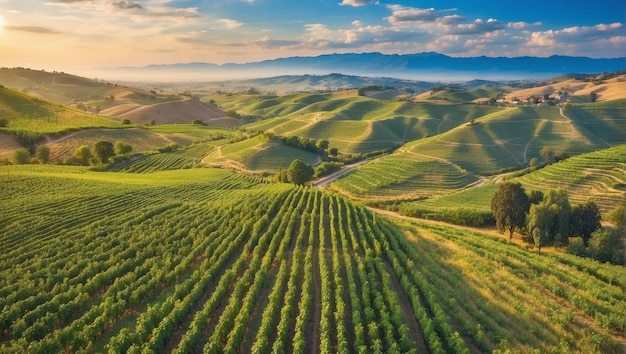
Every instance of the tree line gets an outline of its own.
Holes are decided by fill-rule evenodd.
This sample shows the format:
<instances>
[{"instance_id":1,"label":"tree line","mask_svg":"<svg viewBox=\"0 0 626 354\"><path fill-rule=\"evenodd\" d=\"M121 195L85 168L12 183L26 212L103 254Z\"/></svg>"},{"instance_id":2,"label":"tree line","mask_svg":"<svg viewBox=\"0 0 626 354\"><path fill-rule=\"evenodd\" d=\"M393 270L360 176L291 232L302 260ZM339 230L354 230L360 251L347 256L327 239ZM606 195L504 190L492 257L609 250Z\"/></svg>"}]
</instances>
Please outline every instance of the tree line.
<instances>
[{"instance_id":1,"label":"tree line","mask_svg":"<svg viewBox=\"0 0 626 354\"><path fill-rule=\"evenodd\" d=\"M501 233L508 232L511 240L514 231L521 231L523 240L536 246L540 252L543 246L567 247L567 252L581 256L587 256L600 261L621 264L624 260L624 247L621 236L624 232L624 207L619 207L607 214L607 221L613 223L613 227L602 227L602 216L596 202L590 201L572 207L570 203L566 192L562 189L550 190L544 194L538 190L527 193L520 183L507 182L500 185L491 202L491 208L498 229Z\"/></svg>"},{"instance_id":2,"label":"tree line","mask_svg":"<svg viewBox=\"0 0 626 354\"><path fill-rule=\"evenodd\" d=\"M119 141L114 143L104 140L96 142L91 150L88 145L82 145L77 148L71 157L63 162L67 165L81 165L85 166L103 164L109 163L114 156L120 156L127 155L133 151L132 146ZM41 144L37 148L33 157L31 151L24 147L16 149L13 154L13 163L17 165L20 164L48 164L50 160L51 151L49 146Z\"/></svg>"}]
</instances>

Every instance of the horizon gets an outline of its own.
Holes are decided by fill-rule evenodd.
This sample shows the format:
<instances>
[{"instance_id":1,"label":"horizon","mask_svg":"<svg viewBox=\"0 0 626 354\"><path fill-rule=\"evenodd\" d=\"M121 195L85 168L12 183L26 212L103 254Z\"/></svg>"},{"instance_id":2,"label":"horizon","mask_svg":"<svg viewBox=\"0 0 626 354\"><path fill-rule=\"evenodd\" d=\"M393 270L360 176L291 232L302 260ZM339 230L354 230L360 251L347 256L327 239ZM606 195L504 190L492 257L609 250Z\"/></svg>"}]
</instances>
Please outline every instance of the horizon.
<instances>
[{"instance_id":1,"label":"horizon","mask_svg":"<svg viewBox=\"0 0 626 354\"><path fill-rule=\"evenodd\" d=\"M591 6L585 1L574 1L553 11L548 11L543 2L531 1L517 7L483 0L447 1L424 0L417 6L409 0L385 1L371 0L310 0L294 3L281 0L230 0L217 3L197 0L180 1L144 0L131 1L63 0L49 0L42 4L34 0L0 0L0 40L3 44L0 60L1 67L28 67L71 72L85 72L104 67L163 65L178 63L242 64L291 57L314 57L322 55L377 52L387 55L398 55L435 52L452 57L549 57L554 55L596 58L621 58L625 56L626 38L624 31L624 1L610 0L599 6Z\"/></svg>"}]
</instances>

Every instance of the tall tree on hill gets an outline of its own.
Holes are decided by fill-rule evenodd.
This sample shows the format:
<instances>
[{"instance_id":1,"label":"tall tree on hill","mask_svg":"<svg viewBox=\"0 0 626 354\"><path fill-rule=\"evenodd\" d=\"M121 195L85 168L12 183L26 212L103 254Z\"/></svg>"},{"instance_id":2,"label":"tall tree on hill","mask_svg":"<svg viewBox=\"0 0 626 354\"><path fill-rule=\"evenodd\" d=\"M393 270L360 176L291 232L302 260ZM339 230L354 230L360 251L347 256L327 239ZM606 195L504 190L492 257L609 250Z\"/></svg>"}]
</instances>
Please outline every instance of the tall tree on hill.
<instances>
[{"instance_id":1,"label":"tall tree on hill","mask_svg":"<svg viewBox=\"0 0 626 354\"><path fill-rule=\"evenodd\" d=\"M539 204L535 204L531 206L528 218L528 231L540 253L542 246L550 244L552 238L551 231L552 226L556 217L555 210L543 203Z\"/></svg>"},{"instance_id":2,"label":"tall tree on hill","mask_svg":"<svg viewBox=\"0 0 626 354\"><path fill-rule=\"evenodd\" d=\"M99 159L103 163L107 163L111 157L115 156L115 151L113 143L109 141L104 141L102 140L95 143L94 148L94 156Z\"/></svg>"},{"instance_id":3,"label":"tall tree on hill","mask_svg":"<svg viewBox=\"0 0 626 354\"><path fill-rule=\"evenodd\" d=\"M509 238L512 239L513 232L515 228L524 226L526 214L530 207L530 202L529 198L521 184L517 183L506 182L501 184L497 192L495 193L491 202L491 209L498 229L502 234L505 230L509 230Z\"/></svg>"},{"instance_id":4,"label":"tall tree on hill","mask_svg":"<svg viewBox=\"0 0 626 354\"><path fill-rule=\"evenodd\" d=\"M43 164L47 164L49 161L50 152L50 148L48 146L44 145L40 145L37 147L36 154L36 158Z\"/></svg>"},{"instance_id":5,"label":"tall tree on hill","mask_svg":"<svg viewBox=\"0 0 626 354\"><path fill-rule=\"evenodd\" d=\"M23 147L20 147L14 151L13 158L13 159L14 164L27 164L30 162L31 158L31 154L29 150Z\"/></svg>"},{"instance_id":6,"label":"tall tree on hill","mask_svg":"<svg viewBox=\"0 0 626 354\"><path fill-rule=\"evenodd\" d=\"M74 157L79 164L83 165L87 165L92 155L90 150L88 146L86 145L80 145L74 152Z\"/></svg>"},{"instance_id":7,"label":"tall tree on hill","mask_svg":"<svg viewBox=\"0 0 626 354\"><path fill-rule=\"evenodd\" d=\"M287 172L288 177L290 182L298 185L302 185L309 181L313 178L314 172L313 168L302 161L296 158L291 164Z\"/></svg>"},{"instance_id":8,"label":"tall tree on hill","mask_svg":"<svg viewBox=\"0 0 626 354\"><path fill-rule=\"evenodd\" d=\"M550 232L552 240L555 246L563 246L566 242L568 235L569 235L571 214L572 214L571 208L566 191L562 189L558 189L556 190L551 190L546 193L542 202L551 209L551 211L555 214Z\"/></svg>"},{"instance_id":9,"label":"tall tree on hill","mask_svg":"<svg viewBox=\"0 0 626 354\"><path fill-rule=\"evenodd\" d=\"M592 201L585 202L587 203L576 205L572 210L570 230L570 235L581 236L585 242L587 245L592 233L601 227L601 215L598 206Z\"/></svg>"}]
</instances>

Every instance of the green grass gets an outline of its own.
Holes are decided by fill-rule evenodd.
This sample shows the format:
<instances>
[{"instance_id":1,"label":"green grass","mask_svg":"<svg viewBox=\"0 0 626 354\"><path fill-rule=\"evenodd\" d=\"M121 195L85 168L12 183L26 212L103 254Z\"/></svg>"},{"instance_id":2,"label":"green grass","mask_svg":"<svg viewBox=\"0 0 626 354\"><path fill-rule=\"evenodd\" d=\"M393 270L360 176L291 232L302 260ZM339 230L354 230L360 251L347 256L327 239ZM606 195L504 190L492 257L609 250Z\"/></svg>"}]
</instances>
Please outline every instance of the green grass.
<instances>
[{"instance_id":1,"label":"green grass","mask_svg":"<svg viewBox=\"0 0 626 354\"><path fill-rule=\"evenodd\" d=\"M298 148L285 145L280 139L270 139L263 135L259 135L239 142L224 145L208 154L202 159L202 163L211 166L220 166L256 172L277 172L281 169L287 169L293 160L299 159L308 164L314 164L317 160L317 155Z\"/></svg>"},{"instance_id":2,"label":"green grass","mask_svg":"<svg viewBox=\"0 0 626 354\"><path fill-rule=\"evenodd\" d=\"M122 126L120 122L111 119L89 114L63 106L51 103L25 94L11 89L0 89L0 116L8 121L8 125L0 130L13 133L22 132L26 132L30 134L50 134L85 128L105 127L118 128Z\"/></svg>"}]
</instances>

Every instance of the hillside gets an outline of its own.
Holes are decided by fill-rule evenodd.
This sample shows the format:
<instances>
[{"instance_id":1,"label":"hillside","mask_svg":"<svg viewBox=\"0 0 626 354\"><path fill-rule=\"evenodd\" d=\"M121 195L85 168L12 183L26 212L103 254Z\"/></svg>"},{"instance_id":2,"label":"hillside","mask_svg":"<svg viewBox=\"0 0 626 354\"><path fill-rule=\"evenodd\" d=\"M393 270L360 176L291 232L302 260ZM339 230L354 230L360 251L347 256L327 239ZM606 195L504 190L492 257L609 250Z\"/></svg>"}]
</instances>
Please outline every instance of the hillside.
<instances>
[{"instance_id":1,"label":"hillside","mask_svg":"<svg viewBox=\"0 0 626 354\"><path fill-rule=\"evenodd\" d=\"M565 77L558 81L558 79L544 85L512 91L506 94L505 98L510 101L514 98L522 99L528 97L534 96L541 97L545 95L553 96L558 92L567 93L570 99L574 103L589 103L591 100L591 93L597 94L597 101L606 101L626 98L626 75L621 75L607 80L595 81L586 81L578 79Z\"/></svg>"},{"instance_id":2,"label":"hillside","mask_svg":"<svg viewBox=\"0 0 626 354\"><path fill-rule=\"evenodd\" d=\"M8 210L0 216L0 352L127 351L176 352L217 351L354 352L395 351L485 353L496 349L526 352L533 350L596 353L617 353L623 350L624 268L568 255L532 252L488 233L382 217L337 195L315 189L274 183L215 169L194 169L142 174L98 173L79 167L55 166L0 166L0 189Z\"/></svg>"},{"instance_id":3,"label":"hillside","mask_svg":"<svg viewBox=\"0 0 626 354\"><path fill-rule=\"evenodd\" d=\"M185 100L174 101L143 105L130 103L117 105L103 110L99 113L105 116L121 119L128 119L133 123L142 124L146 124L153 120L158 124L190 124L194 119L213 126L237 126L243 124L240 120L228 117L222 110L215 106L203 103L198 100L192 99L183 99Z\"/></svg>"},{"instance_id":4,"label":"hillside","mask_svg":"<svg viewBox=\"0 0 626 354\"><path fill-rule=\"evenodd\" d=\"M6 127L0 128L0 132L5 132L16 133L20 132L32 135L43 134L56 134L72 130L99 127L121 127L121 123L111 119L91 114L37 98L9 88L0 88L0 117L6 120Z\"/></svg>"}]
</instances>

